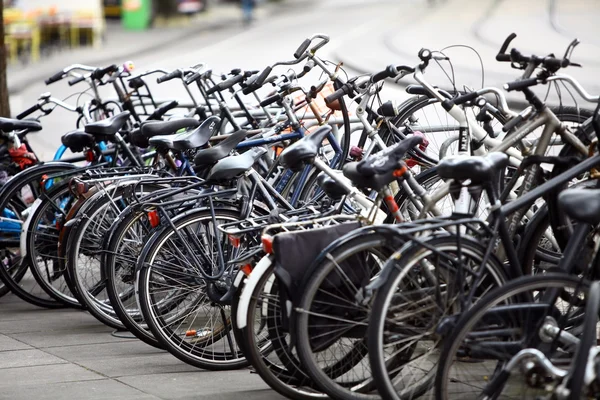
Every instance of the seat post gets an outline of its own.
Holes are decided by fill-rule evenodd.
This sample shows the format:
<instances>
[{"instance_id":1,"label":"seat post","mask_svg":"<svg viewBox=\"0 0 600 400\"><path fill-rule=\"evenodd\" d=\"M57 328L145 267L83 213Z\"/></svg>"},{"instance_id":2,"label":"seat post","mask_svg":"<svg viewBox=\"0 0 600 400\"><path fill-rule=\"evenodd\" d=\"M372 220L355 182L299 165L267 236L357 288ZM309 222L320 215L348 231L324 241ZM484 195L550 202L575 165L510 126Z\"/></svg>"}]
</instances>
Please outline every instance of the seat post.
<instances>
[{"instance_id":1,"label":"seat post","mask_svg":"<svg viewBox=\"0 0 600 400\"><path fill-rule=\"evenodd\" d=\"M130 159L137 166L141 168L142 164L138 158L134 155L129 146L124 140L122 136L118 131L114 136L115 137L115 141L122 147L124 151Z\"/></svg>"}]
</instances>

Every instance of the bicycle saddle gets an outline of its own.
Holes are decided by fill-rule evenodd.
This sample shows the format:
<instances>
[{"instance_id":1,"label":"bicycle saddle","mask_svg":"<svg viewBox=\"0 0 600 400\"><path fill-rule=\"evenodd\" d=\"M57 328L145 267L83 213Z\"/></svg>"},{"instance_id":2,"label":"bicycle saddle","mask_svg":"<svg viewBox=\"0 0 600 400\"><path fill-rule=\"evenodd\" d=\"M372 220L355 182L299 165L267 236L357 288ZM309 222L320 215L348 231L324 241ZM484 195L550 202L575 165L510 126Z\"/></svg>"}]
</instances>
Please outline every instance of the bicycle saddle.
<instances>
[{"instance_id":1,"label":"bicycle saddle","mask_svg":"<svg viewBox=\"0 0 600 400\"><path fill-rule=\"evenodd\" d=\"M90 148L94 146L95 140L94 136L84 132L81 128L67 133L61 136L61 140L62 144L68 148L73 152L82 152L86 148Z\"/></svg>"},{"instance_id":2,"label":"bicycle saddle","mask_svg":"<svg viewBox=\"0 0 600 400\"><path fill-rule=\"evenodd\" d=\"M195 128L199 126L200 122L193 118L180 118L167 121L147 121L141 124L141 133L144 137L149 138L160 135L166 135L173 134L181 129L188 128Z\"/></svg>"},{"instance_id":3,"label":"bicycle saddle","mask_svg":"<svg viewBox=\"0 0 600 400\"><path fill-rule=\"evenodd\" d=\"M394 168L385 173L377 174L366 176L359 172L357 169L359 162L350 162L343 166L343 175L347 178L357 187L362 188L369 188L378 191L395 179L394 174Z\"/></svg>"},{"instance_id":4,"label":"bicycle saddle","mask_svg":"<svg viewBox=\"0 0 600 400\"><path fill-rule=\"evenodd\" d=\"M93 135L112 136L116 134L125 124L129 118L130 114L128 111L124 111L111 117L106 119L90 123L85 126L85 132Z\"/></svg>"},{"instance_id":5,"label":"bicycle saddle","mask_svg":"<svg viewBox=\"0 0 600 400\"><path fill-rule=\"evenodd\" d=\"M571 218L579 222L595 225L600 223L600 189L571 188L565 190L560 193L558 199L561 209Z\"/></svg>"},{"instance_id":6,"label":"bicycle saddle","mask_svg":"<svg viewBox=\"0 0 600 400\"><path fill-rule=\"evenodd\" d=\"M325 138L331 131L331 126L325 125L314 132L304 137L284 150L281 155L282 159L282 164L291 169L296 171L302 168L306 163L310 163L315 158L322 143Z\"/></svg>"},{"instance_id":7,"label":"bicycle saddle","mask_svg":"<svg viewBox=\"0 0 600 400\"><path fill-rule=\"evenodd\" d=\"M218 126L220 119L215 116L211 116L195 129L186 131L178 134L162 136L155 136L149 139L149 143L158 147L166 147L170 149L181 150L181 151L201 147L206 145Z\"/></svg>"},{"instance_id":8,"label":"bicycle saddle","mask_svg":"<svg viewBox=\"0 0 600 400\"><path fill-rule=\"evenodd\" d=\"M167 121L147 121L143 123L140 128L133 131L129 134L129 141L136 146L144 148L149 147L149 139L156 136L161 135L174 134L177 130L187 128L194 128L198 126L199 122L198 120L191 118L183 118Z\"/></svg>"},{"instance_id":9,"label":"bicycle saddle","mask_svg":"<svg viewBox=\"0 0 600 400\"><path fill-rule=\"evenodd\" d=\"M206 180L225 181L233 179L239 176L250 169L259 158L267 152L267 149L263 147L255 147L240 155L228 157L219 161L211 170Z\"/></svg>"},{"instance_id":10,"label":"bicycle saddle","mask_svg":"<svg viewBox=\"0 0 600 400\"><path fill-rule=\"evenodd\" d=\"M241 130L231 134L225 139L213 147L199 150L194 157L194 164L197 166L203 166L212 164L228 156L231 152L247 135L247 130Z\"/></svg>"},{"instance_id":11,"label":"bicycle saddle","mask_svg":"<svg viewBox=\"0 0 600 400\"><path fill-rule=\"evenodd\" d=\"M482 183L494 179L498 176L498 172L508 165L508 156L500 152L495 152L482 156L453 157L444 159L438 164L437 171L439 176L444 179L453 179L459 181L470 180L474 183Z\"/></svg>"},{"instance_id":12,"label":"bicycle saddle","mask_svg":"<svg viewBox=\"0 0 600 400\"><path fill-rule=\"evenodd\" d=\"M328 197L334 200L338 200L348 193L347 190L336 181L322 171L317 177L317 183L325 193Z\"/></svg>"},{"instance_id":13,"label":"bicycle saddle","mask_svg":"<svg viewBox=\"0 0 600 400\"><path fill-rule=\"evenodd\" d=\"M405 157L406 153L423 142L423 136L413 135L375 154L364 159L357 163L356 168L357 172L366 177L372 176L376 174L383 174L396 169L399 167L398 162Z\"/></svg>"},{"instance_id":14,"label":"bicycle saddle","mask_svg":"<svg viewBox=\"0 0 600 400\"><path fill-rule=\"evenodd\" d=\"M41 131L42 127L38 121L29 119L22 120L6 118L0 118L0 131L8 132L16 130Z\"/></svg>"}]
</instances>

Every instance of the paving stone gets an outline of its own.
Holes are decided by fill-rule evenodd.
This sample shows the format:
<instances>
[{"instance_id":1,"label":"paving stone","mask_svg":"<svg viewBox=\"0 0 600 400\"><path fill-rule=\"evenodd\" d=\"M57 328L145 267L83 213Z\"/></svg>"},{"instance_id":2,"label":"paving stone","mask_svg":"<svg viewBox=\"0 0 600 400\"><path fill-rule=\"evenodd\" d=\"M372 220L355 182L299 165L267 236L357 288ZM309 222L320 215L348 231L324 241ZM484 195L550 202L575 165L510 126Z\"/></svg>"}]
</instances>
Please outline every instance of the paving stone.
<instances>
[{"instance_id":1,"label":"paving stone","mask_svg":"<svg viewBox=\"0 0 600 400\"><path fill-rule=\"evenodd\" d=\"M164 351L148 345L138 340L131 339L127 342L120 342L104 344L81 345L50 348L44 349L49 353L70 361L79 363L85 360L92 360L112 359L115 357L134 357L146 355L170 355Z\"/></svg>"},{"instance_id":2,"label":"paving stone","mask_svg":"<svg viewBox=\"0 0 600 400\"><path fill-rule=\"evenodd\" d=\"M109 377L117 377L138 375L157 374L184 372L193 372L198 371L198 369L183 362L168 353L160 354L147 354L143 355L122 357L118 356L113 356L109 358L99 358L80 360L76 363L80 365Z\"/></svg>"},{"instance_id":3,"label":"paving stone","mask_svg":"<svg viewBox=\"0 0 600 400\"><path fill-rule=\"evenodd\" d=\"M20 350L31 349L31 346L11 338L5 335L0 334L0 352L5 351Z\"/></svg>"},{"instance_id":4,"label":"paving stone","mask_svg":"<svg viewBox=\"0 0 600 400\"><path fill-rule=\"evenodd\" d=\"M158 398L116 381L108 379L90 381L61 383L40 385L38 384L7 387L2 389L0 393L0 399L21 400L41 399L46 400L55 400L74 399L97 400L158 400Z\"/></svg>"},{"instance_id":5,"label":"paving stone","mask_svg":"<svg viewBox=\"0 0 600 400\"><path fill-rule=\"evenodd\" d=\"M43 385L55 383L59 383L85 381L102 379L106 378L87 369L73 364L58 364L50 367L46 365L40 366L0 369L0 389L7 387L27 385Z\"/></svg>"},{"instance_id":6,"label":"paving stone","mask_svg":"<svg viewBox=\"0 0 600 400\"><path fill-rule=\"evenodd\" d=\"M231 394L231 399L245 397L247 392L251 391L267 389L268 387L258 375L250 373L248 369L233 371L208 371L200 370L196 372L186 373L141 375L118 378L118 380L143 391L165 399L172 399L197 398L201 395L206 396ZM272 394L270 390L262 392Z\"/></svg>"},{"instance_id":7,"label":"paving stone","mask_svg":"<svg viewBox=\"0 0 600 400\"><path fill-rule=\"evenodd\" d=\"M99 327L83 330L68 330L41 332L23 333L18 333L18 340L38 348L57 347L80 345L85 345L111 343L124 342L131 341L131 339L116 337L110 334L115 330L107 327Z\"/></svg>"},{"instance_id":8,"label":"paving stone","mask_svg":"<svg viewBox=\"0 0 600 400\"><path fill-rule=\"evenodd\" d=\"M37 349L32 349L30 350L20 350L0 352L0 369L20 367L31 366L36 366L68 363L65 360Z\"/></svg>"}]
</instances>

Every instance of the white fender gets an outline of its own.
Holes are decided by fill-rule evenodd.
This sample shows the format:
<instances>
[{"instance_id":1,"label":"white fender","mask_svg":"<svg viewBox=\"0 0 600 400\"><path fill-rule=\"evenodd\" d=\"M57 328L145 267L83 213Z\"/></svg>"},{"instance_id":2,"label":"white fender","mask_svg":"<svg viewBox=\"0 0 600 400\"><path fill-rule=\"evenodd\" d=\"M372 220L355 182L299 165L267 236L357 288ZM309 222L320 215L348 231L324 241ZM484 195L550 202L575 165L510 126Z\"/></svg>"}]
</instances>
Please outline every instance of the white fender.
<instances>
[{"instance_id":1,"label":"white fender","mask_svg":"<svg viewBox=\"0 0 600 400\"><path fill-rule=\"evenodd\" d=\"M247 279L239 300L236 318L238 328L241 329L246 328L247 324L247 318L248 310L252 295L261 278L272 264L270 256L266 255L257 263Z\"/></svg>"}]
</instances>

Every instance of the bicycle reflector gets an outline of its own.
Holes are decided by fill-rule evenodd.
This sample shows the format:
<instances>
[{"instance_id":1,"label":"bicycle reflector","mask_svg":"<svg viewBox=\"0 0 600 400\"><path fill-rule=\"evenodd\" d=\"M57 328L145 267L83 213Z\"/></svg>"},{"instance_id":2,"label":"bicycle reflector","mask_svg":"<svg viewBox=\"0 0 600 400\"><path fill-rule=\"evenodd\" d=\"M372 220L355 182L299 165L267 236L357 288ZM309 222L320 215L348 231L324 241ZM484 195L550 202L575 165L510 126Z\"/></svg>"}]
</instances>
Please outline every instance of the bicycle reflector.
<instances>
[{"instance_id":1,"label":"bicycle reflector","mask_svg":"<svg viewBox=\"0 0 600 400\"><path fill-rule=\"evenodd\" d=\"M240 247L240 243L241 241L240 237L233 235L228 235L228 238L230 242L233 247L238 248Z\"/></svg>"},{"instance_id":2,"label":"bicycle reflector","mask_svg":"<svg viewBox=\"0 0 600 400\"><path fill-rule=\"evenodd\" d=\"M267 254L272 254L273 252L272 246L273 242L273 236L269 235L262 235L261 237L261 241L263 249Z\"/></svg>"},{"instance_id":3,"label":"bicycle reflector","mask_svg":"<svg viewBox=\"0 0 600 400\"><path fill-rule=\"evenodd\" d=\"M249 276L253 269L251 264L246 264L239 268L246 276Z\"/></svg>"},{"instance_id":4,"label":"bicycle reflector","mask_svg":"<svg viewBox=\"0 0 600 400\"><path fill-rule=\"evenodd\" d=\"M160 222L160 218L157 211L155 210L153 210L148 212L148 218L150 225L154 228L158 226Z\"/></svg>"}]
</instances>

